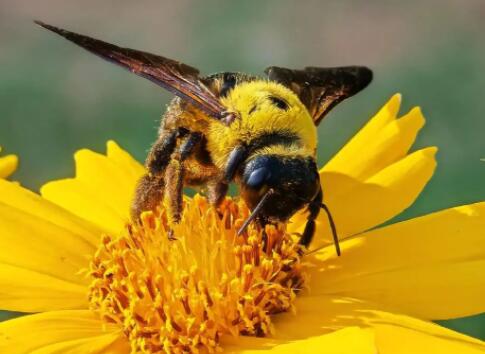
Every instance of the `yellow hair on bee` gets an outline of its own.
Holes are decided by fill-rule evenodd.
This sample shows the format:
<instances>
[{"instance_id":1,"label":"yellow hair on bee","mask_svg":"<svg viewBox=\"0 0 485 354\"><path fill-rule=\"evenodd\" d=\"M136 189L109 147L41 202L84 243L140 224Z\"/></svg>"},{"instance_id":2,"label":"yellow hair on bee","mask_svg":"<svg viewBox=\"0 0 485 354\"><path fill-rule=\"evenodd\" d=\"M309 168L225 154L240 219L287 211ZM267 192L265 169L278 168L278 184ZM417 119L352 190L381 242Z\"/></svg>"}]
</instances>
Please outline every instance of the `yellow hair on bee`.
<instances>
[{"instance_id":1,"label":"yellow hair on bee","mask_svg":"<svg viewBox=\"0 0 485 354\"><path fill-rule=\"evenodd\" d=\"M307 109L292 91L280 84L264 80L258 80L250 82L242 83L234 88L222 101L229 111L236 112L240 115L235 121L228 126L215 122L211 124L208 133L208 148L211 152L215 163L219 168L223 168L229 154L234 147L244 142L248 142L261 135L275 133L289 133L295 135L299 138L299 145L290 150L301 150L302 154L315 156L317 143L317 129ZM287 103L287 109L279 108L270 98L274 97Z\"/></svg>"},{"instance_id":2,"label":"yellow hair on bee","mask_svg":"<svg viewBox=\"0 0 485 354\"><path fill-rule=\"evenodd\" d=\"M314 151L311 151L304 147L298 144L284 145L278 144L276 145L272 145L263 147L255 152L252 156L265 155L277 155L283 157L299 157L306 158L309 156L314 156Z\"/></svg>"}]
</instances>

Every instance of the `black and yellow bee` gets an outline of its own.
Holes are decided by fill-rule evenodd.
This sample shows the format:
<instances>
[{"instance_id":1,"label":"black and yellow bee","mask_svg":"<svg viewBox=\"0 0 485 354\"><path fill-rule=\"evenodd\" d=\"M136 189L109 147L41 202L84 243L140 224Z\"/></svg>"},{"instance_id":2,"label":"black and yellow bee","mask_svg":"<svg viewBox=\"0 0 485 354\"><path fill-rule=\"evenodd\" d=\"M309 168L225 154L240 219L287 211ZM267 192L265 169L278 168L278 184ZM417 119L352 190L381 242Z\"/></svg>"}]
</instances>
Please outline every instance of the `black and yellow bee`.
<instances>
[{"instance_id":1,"label":"black and yellow bee","mask_svg":"<svg viewBox=\"0 0 485 354\"><path fill-rule=\"evenodd\" d=\"M367 86L372 79L372 73L368 68L356 66L329 68L308 67L302 70L294 70L277 67L266 68L266 78L246 74L227 72L200 77L198 69L157 55L118 46L41 23L36 23L58 34L99 56L153 82L175 94L162 120L158 137L146 160L147 173L140 181L133 201L132 214L136 219L142 211L155 209L164 201L173 223L181 219L183 186L205 186L209 200L217 206L226 195L229 183L234 182L239 186L240 194L253 212L240 231L253 220L262 224L286 221L298 210L308 207L308 220L300 241L302 245L308 246L315 232L315 219L323 207L329 217L337 251L339 255L338 239L331 216L323 201L323 195L316 163L317 127L328 112L341 101L355 94Z\"/></svg>"}]
</instances>

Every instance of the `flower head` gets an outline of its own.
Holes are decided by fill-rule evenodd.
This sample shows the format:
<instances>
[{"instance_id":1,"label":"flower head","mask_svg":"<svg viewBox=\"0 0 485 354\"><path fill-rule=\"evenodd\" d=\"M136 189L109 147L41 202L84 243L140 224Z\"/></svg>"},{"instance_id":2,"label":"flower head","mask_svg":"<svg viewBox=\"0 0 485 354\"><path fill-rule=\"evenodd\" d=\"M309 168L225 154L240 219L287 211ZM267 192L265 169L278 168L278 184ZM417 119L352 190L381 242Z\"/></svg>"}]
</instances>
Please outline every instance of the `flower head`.
<instances>
[{"instance_id":1,"label":"flower head","mask_svg":"<svg viewBox=\"0 0 485 354\"><path fill-rule=\"evenodd\" d=\"M303 212L292 219L290 224L263 230L251 225L247 235L238 238L235 232L249 212L241 201L227 199L219 210L213 210L201 196L186 200L182 222L174 227L177 240L167 239L168 226L164 211L143 214L140 223L129 222L128 209L137 179L143 174L143 167L113 142L108 143L107 157L84 149L76 154L76 177L49 183L42 188L42 197L8 181L0 180L0 290L0 307L8 310L40 313L0 323L0 353L40 352L45 353L174 353L214 351L292 353L296 352L393 353L427 352L477 353L485 351L483 342L445 329L426 320L452 318L483 312L485 283L479 272L485 261L485 202L446 210L400 223L367 231L388 220L411 204L430 178L435 168L434 147L407 153L424 121L418 108L397 119L400 97L396 96L320 171L326 202L331 209L339 229L343 256L336 258L326 218L318 219L316 239L309 250L302 250L292 235L303 227L305 216Z\"/></svg>"},{"instance_id":2,"label":"flower head","mask_svg":"<svg viewBox=\"0 0 485 354\"><path fill-rule=\"evenodd\" d=\"M133 352L155 353L163 350L167 352L196 352L204 348L211 352L218 348L220 338L224 335L239 335L266 336L272 331L271 314L290 311L297 291L301 290L304 276L299 256L301 249L297 242L281 229L267 226L265 232L266 241L263 248L262 230L252 226L246 236L238 237L236 232L249 212L244 204L227 199L218 211L208 205L206 199L197 196L192 200L187 202L181 223L172 228L178 240L169 240L169 227L164 209L158 215L148 211L142 215L141 222L128 225L125 232L115 237L105 235L90 265L89 273L92 279L89 293L90 307L105 320L119 325L130 341Z\"/></svg>"}]
</instances>

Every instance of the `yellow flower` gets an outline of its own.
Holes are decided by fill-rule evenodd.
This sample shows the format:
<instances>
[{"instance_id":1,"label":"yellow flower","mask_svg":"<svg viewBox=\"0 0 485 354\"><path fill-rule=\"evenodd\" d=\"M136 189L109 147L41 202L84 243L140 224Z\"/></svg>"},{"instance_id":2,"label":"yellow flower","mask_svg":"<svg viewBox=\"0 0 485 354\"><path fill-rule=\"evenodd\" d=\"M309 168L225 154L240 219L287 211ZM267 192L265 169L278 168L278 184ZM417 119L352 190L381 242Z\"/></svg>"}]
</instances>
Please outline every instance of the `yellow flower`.
<instances>
[{"instance_id":1,"label":"yellow flower","mask_svg":"<svg viewBox=\"0 0 485 354\"><path fill-rule=\"evenodd\" d=\"M17 156L13 155L6 155L8 156L0 157L0 178L6 178L12 174L16 169L18 164L18 160ZM1 153L2 149L0 146L0 151Z\"/></svg>"},{"instance_id":2,"label":"yellow flower","mask_svg":"<svg viewBox=\"0 0 485 354\"><path fill-rule=\"evenodd\" d=\"M266 248L261 249L261 230L251 227L247 237L235 238L235 231L248 212L242 203L228 199L217 214L201 196L187 201L183 219L175 229L178 241L167 241L165 212L144 214L140 224L129 224L129 205L136 181L143 174L143 167L113 142L109 142L106 156L86 150L76 152L76 178L50 182L41 189L42 197L5 180L0 180L0 309L38 313L0 323L0 353L118 353L215 349L222 347L225 352L254 353L269 351L276 353L485 353L484 342L441 327L428 321L466 316L484 311L485 282L481 272L485 264L485 203L457 207L381 228L373 229L411 205L434 172L436 148L427 148L407 154L424 120L418 108L397 119L400 97L396 95L321 171L325 197L337 223L341 239L342 257L336 257L325 218L319 219L316 239L311 252L302 257L294 239L282 228L267 228L268 240ZM305 218L303 213L293 218L288 231L299 231Z\"/></svg>"}]
</instances>

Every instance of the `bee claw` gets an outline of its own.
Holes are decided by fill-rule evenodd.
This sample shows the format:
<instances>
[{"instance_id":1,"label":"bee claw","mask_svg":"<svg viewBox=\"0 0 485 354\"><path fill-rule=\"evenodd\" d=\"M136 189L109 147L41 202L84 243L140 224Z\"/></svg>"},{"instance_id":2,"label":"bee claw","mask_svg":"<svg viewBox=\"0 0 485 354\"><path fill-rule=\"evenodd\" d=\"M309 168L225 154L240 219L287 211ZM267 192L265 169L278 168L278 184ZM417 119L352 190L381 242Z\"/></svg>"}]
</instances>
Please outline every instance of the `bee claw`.
<instances>
[{"instance_id":1,"label":"bee claw","mask_svg":"<svg viewBox=\"0 0 485 354\"><path fill-rule=\"evenodd\" d=\"M168 240L171 241L175 241L178 239L174 236L174 232L171 228L168 232Z\"/></svg>"}]
</instances>

